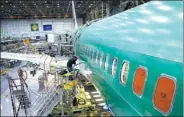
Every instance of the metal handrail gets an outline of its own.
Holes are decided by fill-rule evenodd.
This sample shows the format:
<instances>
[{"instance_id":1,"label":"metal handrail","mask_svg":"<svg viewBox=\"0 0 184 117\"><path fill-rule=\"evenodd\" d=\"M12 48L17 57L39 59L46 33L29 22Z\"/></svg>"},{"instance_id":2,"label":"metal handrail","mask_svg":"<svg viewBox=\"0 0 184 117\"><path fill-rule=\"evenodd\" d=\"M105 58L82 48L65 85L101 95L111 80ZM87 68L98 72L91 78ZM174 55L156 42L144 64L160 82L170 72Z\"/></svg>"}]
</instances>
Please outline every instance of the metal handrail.
<instances>
[{"instance_id":1,"label":"metal handrail","mask_svg":"<svg viewBox=\"0 0 184 117\"><path fill-rule=\"evenodd\" d=\"M32 107L30 113L30 115L33 115L34 114L36 110L39 110L39 108L40 108L45 105L44 104L48 99L49 97L50 99L50 95L53 94L53 91L54 93L57 87L55 83L54 79L50 81L47 87L44 88L42 92L43 92L47 91L48 86L50 85L50 88L47 93L43 95L41 95L32 103Z\"/></svg>"},{"instance_id":2,"label":"metal handrail","mask_svg":"<svg viewBox=\"0 0 184 117\"><path fill-rule=\"evenodd\" d=\"M56 92L54 92L54 94L50 95L50 97L48 97L49 100L47 102L45 105L41 110L39 110L39 112L38 112L37 116L42 116L45 113L45 114L48 114L49 112L52 111L52 110L55 106L57 104L57 102L59 102L59 100L57 99L58 95L56 94ZM41 115L42 112L43 114ZM50 106L48 106L50 104ZM51 102L52 102L52 103ZM54 103L55 102L55 103ZM50 103L51 103L51 104ZM49 108L50 107L50 108ZM46 112L46 113L45 112Z\"/></svg>"},{"instance_id":3,"label":"metal handrail","mask_svg":"<svg viewBox=\"0 0 184 117\"><path fill-rule=\"evenodd\" d=\"M45 96L46 97L43 101L40 102L41 104L39 104L39 107L38 108L36 108L37 110L36 110L36 114L34 110L34 114L33 115L38 115L39 112L40 112L41 109L43 111L42 109L45 108L47 106L47 103L50 97L50 95L49 96ZM52 94L53 95L53 93L48 93L48 94ZM42 103L41 103L42 102Z\"/></svg>"},{"instance_id":4,"label":"metal handrail","mask_svg":"<svg viewBox=\"0 0 184 117\"><path fill-rule=\"evenodd\" d=\"M40 95L41 99L39 100L35 100L33 103L33 105L37 105L35 104L39 101L40 103L40 100L44 99L45 95ZM48 92L47 94L49 94L51 89L53 89L51 88ZM53 87L55 85L51 86Z\"/></svg>"}]
</instances>

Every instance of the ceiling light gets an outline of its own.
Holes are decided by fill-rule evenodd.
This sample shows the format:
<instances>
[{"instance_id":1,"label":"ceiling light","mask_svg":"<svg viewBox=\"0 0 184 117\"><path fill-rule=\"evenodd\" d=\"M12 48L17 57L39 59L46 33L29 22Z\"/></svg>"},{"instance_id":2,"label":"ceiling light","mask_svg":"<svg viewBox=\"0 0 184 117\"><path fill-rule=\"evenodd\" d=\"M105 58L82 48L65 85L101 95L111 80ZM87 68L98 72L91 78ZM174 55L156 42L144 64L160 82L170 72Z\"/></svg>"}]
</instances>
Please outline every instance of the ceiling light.
<instances>
[{"instance_id":1,"label":"ceiling light","mask_svg":"<svg viewBox=\"0 0 184 117\"><path fill-rule=\"evenodd\" d=\"M168 23L170 21L167 17L159 16L152 16L151 19L152 20L159 23Z\"/></svg>"},{"instance_id":2,"label":"ceiling light","mask_svg":"<svg viewBox=\"0 0 184 117\"><path fill-rule=\"evenodd\" d=\"M6 3L8 2L7 0Z\"/></svg>"},{"instance_id":3,"label":"ceiling light","mask_svg":"<svg viewBox=\"0 0 184 117\"><path fill-rule=\"evenodd\" d=\"M163 5L161 6L156 7L161 10L170 11L172 10L172 7L167 6Z\"/></svg>"},{"instance_id":4,"label":"ceiling light","mask_svg":"<svg viewBox=\"0 0 184 117\"><path fill-rule=\"evenodd\" d=\"M139 11L144 14L152 14L152 12L148 10L144 9L144 10Z\"/></svg>"},{"instance_id":5,"label":"ceiling light","mask_svg":"<svg viewBox=\"0 0 184 117\"><path fill-rule=\"evenodd\" d=\"M14 6L13 6L14 8L16 7Z\"/></svg>"},{"instance_id":6,"label":"ceiling light","mask_svg":"<svg viewBox=\"0 0 184 117\"><path fill-rule=\"evenodd\" d=\"M152 1L152 4L157 5L162 5L162 2L158 1L154 1L153 3Z\"/></svg>"},{"instance_id":7,"label":"ceiling light","mask_svg":"<svg viewBox=\"0 0 184 117\"><path fill-rule=\"evenodd\" d=\"M183 18L183 13L181 13L179 14L178 15L182 20Z\"/></svg>"}]
</instances>

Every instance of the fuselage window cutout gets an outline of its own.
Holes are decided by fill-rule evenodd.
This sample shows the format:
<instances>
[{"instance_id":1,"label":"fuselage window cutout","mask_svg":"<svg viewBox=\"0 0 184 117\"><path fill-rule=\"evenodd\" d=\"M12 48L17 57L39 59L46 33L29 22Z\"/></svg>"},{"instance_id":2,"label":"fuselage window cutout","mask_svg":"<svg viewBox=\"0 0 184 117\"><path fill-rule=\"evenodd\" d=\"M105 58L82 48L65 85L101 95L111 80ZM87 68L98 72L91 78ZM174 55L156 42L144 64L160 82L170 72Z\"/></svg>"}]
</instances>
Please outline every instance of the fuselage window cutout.
<instances>
[{"instance_id":1,"label":"fuselage window cutout","mask_svg":"<svg viewBox=\"0 0 184 117\"><path fill-rule=\"evenodd\" d=\"M83 53L85 53L85 46L83 44Z\"/></svg>"},{"instance_id":2,"label":"fuselage window cutout","mask_svg":"<svg viewBox=\"0 0 184 117\"><path fill-rule=\"evenodd\" d=\"M93 59L93 55L94 51L95 50L91 49L91 61Z\"/></svg>"},{"instance_id":3,"label":"fuselage window cutout","mask_svg":"<svg viewBox=\"0 0 184 117\"><path fill-rule=\"evenodd\" d=\"M89 46L88 55L89 59L90 57L91 48Z\"/></svg>"},{"instance_id":4,"label":"fuselage window cutout","mask_svg":"<svg viewBox=\"0 0 184 117\"><path fill-rule=\"evenodd\" d=\"M89 58L90 49L88 46L87 55Z\"/></svg>"},{"instance_id":5,"label":"fuselage window cutout","mask_svg":"<svg viewBox=\"0 0 184 117\"><path fill-rule=\"evenodd\" d=\"M101 52L100 57L100 64L99 62L100 66L102 66L103 58L103 52Z\"/></svg>"},{"instance_id":6,"label":"fuselage window cutout","mask_svg":"<svg viewBox=\"0 0 184 117\"><path fill-rule=\"evenodd\" d=\"M84 44L82 49L83 53L85 53L85 48Z\"/></svg>"},{"instance_id":7,"label":"fuselage window cutout","mask_svg":"<svg viewBox=\"0 0 184 117\"><path fill-rule=\"evenodd\" d=\"M89 49L87 45L86 47L86 56L88 56L88 49Z\"/></svg>"},{"instance_id":8,"label":"fuselage window cutout","mask_svg":"<svg viewBox=\"0 0 184 117\"><path fill-rule=\"evenodd\" d=\"M87 46L85 46L85 54L87 57L87 50L88 50Z\"/></svg>"},{"instance_id":9,"label":"fuselage window cutout","mask_svg":"<svg viewBox=\"0 0 184 117\"><path fill-rule=\"evenodd\" d=\"M78 42L75 47L75 48L78 52Z\"/></svg>"},{"instance_id":10,"label":"fuselage window cutout","mask_svg":"<svg viewBox=\"0 0 184 117\"><path fill-rule=\"evenodd\" d=\"M95 57L96 53L94 49L93 54L93 62L95 62L95 61L96 55Z\"/></svg>"},{"instance_id":11,"label":"fuselage window cutout","mask_svg":"<svg viewBox=\"0 0 184 117\"><path fill-rule=\"evenodd\" d=\"M78 50L80 53L80 44L78 44Z\"/></svg>"},{"instance_id":12,"label":"fuselage window cutout","mask_svg":"<svg viewBox=\"0 0 184 117\"><path fill-rule=\"evenodd\" d=\"M128 77L129 71L129 62L128 61L124 61L122 65L121 71L120 80L123 85L126 85Z\"/></svg>"},{"instance_id":13,"label":"fuselage window cutout","mask_svg":"<svg viewBox=\"0 0 184 117\"><path fill-rule=\"evenodd\" d=\"M86 54L87 52L87 47L86 45L84 49L85 51L85 55L88 55Z\"/></svg>"},{"instance_id":14,"label":"fuselage window cutout","mask_svg":"<svg viewBox=\"0 0 184 117\"><path fill-rule=\"evenodd\" d=\"M112 71L111 72L112 76L115 76L116 72L118 59L116 58L114 58L112 64Z\"/></svg>"},{"instance_id":15,"label":"fuselage window cutout","mask_svg":"<svg viewBox=\"0 0 184 117\"><path fill-rule=\"evenodd\" d=\"M144 91L145 84L147 77L147 69L145 67L139 66L136 71L135 74L133 84L133 90L135 94L139 97L141 97Z\"/></svg>"},{"instance_id":16,"label":"fuselage window cutout","mask_svg":"<svg viewBox=\"0 0 184 117\"><path fill-rule=\"evenodd\" d=\"M104 70L107 71L108 67L109 58L109 54L107 54L105 60Z\"/></svg>"},{"instance_id":17,"label":"fuselage window cutout","mask_svg":"<svg viewBox=\"0 0 184 117\"><path fill-rule=\"evenodd\" d=\"M80 43L79 49L79 53L81 53L81 47L82 47Z\"/></svg>"},{"instance_id":18,"label":"fuselage window cutout","mask_svg":"<svg viewBox=\"0 0 184 117\"><path fill-rule=\"evenodd\" d=\"M98 51L96 51L96 65L98 62Z\"/></svg>"},{"instance_id":19,"label":"fuselage window cutout","mask_svg":"<svg viewBox=\"0 0 184 117\"><path fill-rule=\"evenodd\" d=\"M84 44L82 47L82 53L84 53Z\"/></svg>"},{"instance_id":20,"label":"fuselage window cutout","mask_svg":"<svg viewBox=\"0 0 184 117\"><path fill-rule=\"evenodd\" d=\"M82 43L80 48L81 54L82 52L83 44L82 46Z\"/></svg>"},{"instance_id":21,"label":"fuselage window cutout","mask_svg":"<svg viewBox=\"0 0 184 117\"><path fill-rule=\"evenodd\" d=\"M160 112L166 115L166 114L168 115L172 110L175 94L177 85L176 83L176 79L174 77L163 74L162 74L158 80L156 85L154 94L153 99L154 107Z\"/></svg>"},{"instance_id":22,"label":"fuselage window cutout","mask_svg":"<svg viewBox=\"0 0 184 117\"><path fill-rule=\"evenodd\" d=\"M90 49L88 46L87 53L88 58L89 57L89 53Z\"/></svg>"},{"instance_id":23,"label":"fuselage window cutout","mask_svg":"<svg viewBox=\"0 0 184 117\"><path fill-rule=\"evenodd\" d=\"M78 43L77 48L79 52L79 49L80 45Z\"/></svg>"},{"instance_id":24,"label":"fuselage window cutout","mask_svg":"<svg viewBox=\"0 0 184 117\"><path fill-rule=\"evenodd\" d=\"M78 48L79 54L80 52L80 45L79 43Z\"/></svg>"}]
</instances>

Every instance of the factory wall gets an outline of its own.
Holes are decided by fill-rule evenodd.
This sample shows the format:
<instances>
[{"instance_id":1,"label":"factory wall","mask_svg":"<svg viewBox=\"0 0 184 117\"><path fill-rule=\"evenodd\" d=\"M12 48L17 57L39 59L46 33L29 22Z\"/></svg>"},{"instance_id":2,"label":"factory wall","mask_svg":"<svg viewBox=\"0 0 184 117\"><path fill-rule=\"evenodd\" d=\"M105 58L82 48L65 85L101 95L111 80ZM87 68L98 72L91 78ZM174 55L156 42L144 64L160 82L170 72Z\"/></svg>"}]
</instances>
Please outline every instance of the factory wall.
<instances>
[{"instance_id":1,"label":"factory wall","mask_svg":"<svg viewBox=\"0 0 184 117\"><path fill-rule=\"evenodd\" d=\"M29 37L42 36L48 33L54 33L58 34L59 33L63 33L69 30L70 31L72 31L74 28L73 19L71 18L67 18L63 19L31 19L33 20L27 19L2 19L1 22L1 38L5 37L5 38L10 36L11 37ZM44 31L43 29L43 25L52 25L52 30L50 31ZM38 31L32 31L31 28L31 24L38 24ZM82 18L78 18L77 21L79 26L83 24Z\"/></svg>"}]
</instances>

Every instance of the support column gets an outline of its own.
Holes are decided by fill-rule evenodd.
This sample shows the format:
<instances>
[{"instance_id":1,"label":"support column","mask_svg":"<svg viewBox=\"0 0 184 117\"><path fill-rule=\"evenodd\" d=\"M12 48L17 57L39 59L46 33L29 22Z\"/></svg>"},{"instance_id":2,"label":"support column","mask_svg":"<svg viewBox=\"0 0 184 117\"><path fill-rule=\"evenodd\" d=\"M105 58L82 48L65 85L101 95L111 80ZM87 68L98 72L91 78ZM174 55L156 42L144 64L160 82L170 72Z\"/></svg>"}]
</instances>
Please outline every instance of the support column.
<instances>
[{"instance_id":1,"label":"support column","mask_svg":"<svg viewBox=\"0 0 184 117\"><path fill-rule=\"evenodd\" d=\"M101 16L102 14L102 18L103 18L103 14L104 14L103 10L103 0L101 5L102 5L101 8L102 12Z\"/></svg>"},{"instance_id":2,"label":"support column","mask_svg":"<svg viewBox=\"0 0 184 117\"><path fill-rule=\"evenodd\" d=\"M110 6L108 1L106 4L106 17L109 17L110 15Z\"/></svg>"},{"instance_id":3,"label":"support column","mask_svg":"<svg viewBox=\"0 0 184 117\"><path fill-rule=\"evenodd\" d=\"M76 16L75 5L74 6L74 1L72 0L72 9L74 22L75 29L79 28L78 27Z\"/></svg>"}]
</instances>

